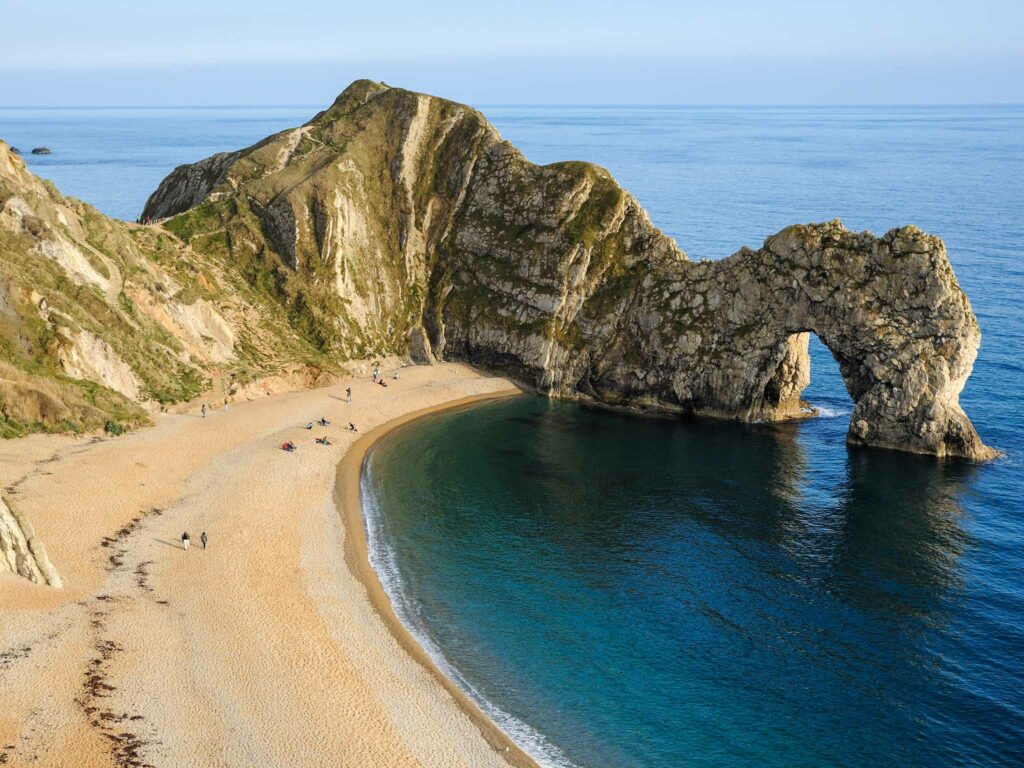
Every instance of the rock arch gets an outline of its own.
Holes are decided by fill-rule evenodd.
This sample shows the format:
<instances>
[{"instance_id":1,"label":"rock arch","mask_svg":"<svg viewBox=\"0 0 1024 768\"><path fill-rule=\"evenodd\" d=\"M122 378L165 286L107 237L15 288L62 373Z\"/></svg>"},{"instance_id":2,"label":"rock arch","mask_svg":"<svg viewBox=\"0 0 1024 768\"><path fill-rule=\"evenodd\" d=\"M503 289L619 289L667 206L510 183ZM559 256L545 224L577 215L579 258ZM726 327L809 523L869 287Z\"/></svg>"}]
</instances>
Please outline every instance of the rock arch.
<instances>
[{"instance_id":1,"label":"rock arch","mask_svg":"<svg viewBox=\"0 0 1024 768\"><path fill-rule=\"evenodd\" d=\"M437 359L461 360L526 381L549 396L582 397L613 405L742 420L779 419L794 417L808 376L805 333L814 332L834 353L854 403L848 441L943 456L992 457L957 402L979 347L980 331L939 240L909 226L881 236L849 232L838 222L788 227L755 250L745 249L719 262L692 262L605 169L580 161L537 166L501 138L480 114L464 105L359 80L297 133L289 130L242 151L175 170L147 203L147 216L172 216L204 200L203 205L168 225L190 235L193 249L225 240L199 237L225 231L228 265L276 254L268 261L293 313L299 301L318 324L318 344L337 355L424 353L428 343Z\"/></svg>"},{"instance_id":2,"label":"rock arch","mask_svg":"<svg viewBox=\"0 0 1024 768\"><path fill-rule=\"evenodd\" d=\"M671 391L680 407L694 413L751 420L781 420L799 415L800 394L809 382L808 334L813 331L832 353L854 404L847 441L937 455L987 459L995 453L983 445L957 399L972 369L980 341L980 331L967 298L957 284L941 240L909 226L876 238L869 233L851 233L836 220L826 224L791 227L768 239L759 251L746 249L718 263L702 262L680 270L684 280L673 289L712 308L688 322L682 337L700 336L702 343L693 348L677 345L671 359ZM647 303L634 310L641 313L651 310ZM712 368L702 363L705 359L717 362ZM652 347L652 361L660 352Z\"/></svg>"}]
</instances>

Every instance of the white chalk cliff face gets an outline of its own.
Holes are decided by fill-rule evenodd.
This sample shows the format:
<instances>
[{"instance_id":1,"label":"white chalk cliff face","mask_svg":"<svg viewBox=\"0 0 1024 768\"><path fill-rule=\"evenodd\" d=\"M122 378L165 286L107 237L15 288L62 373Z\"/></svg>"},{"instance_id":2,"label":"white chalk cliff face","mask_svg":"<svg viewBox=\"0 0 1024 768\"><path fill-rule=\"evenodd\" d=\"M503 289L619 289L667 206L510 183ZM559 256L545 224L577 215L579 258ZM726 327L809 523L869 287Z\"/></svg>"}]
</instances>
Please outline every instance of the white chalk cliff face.
<instances>
[{"instance_id":1,"label":"white chalk cliff face","mask_svg":"<svg viewBox=\"0 0 1024 768\"><path fill-rule=\"evenodd\" d=\"M970 304L956 281L941 240L908 226L880 236L846 231L839 222L791 227L720 262L691 262L605 170L584 162L532 165L471 107L360 80L306 125L269 138L251 148L178 168L164 180L147 204L146 214L163 219L197 250L223 249L239 264L257 264L272 276L293 316L313 329L319 345L342 356L396 353L461 360L518 377L552 396L585 397L607 404L750 421L787 419L802 415L801 392L809 381L808 334L813 331L833 351L854 404L848 436L849 442L945 456L991 458L958 402L981 340Z\"/></svg>"}]
</instances>

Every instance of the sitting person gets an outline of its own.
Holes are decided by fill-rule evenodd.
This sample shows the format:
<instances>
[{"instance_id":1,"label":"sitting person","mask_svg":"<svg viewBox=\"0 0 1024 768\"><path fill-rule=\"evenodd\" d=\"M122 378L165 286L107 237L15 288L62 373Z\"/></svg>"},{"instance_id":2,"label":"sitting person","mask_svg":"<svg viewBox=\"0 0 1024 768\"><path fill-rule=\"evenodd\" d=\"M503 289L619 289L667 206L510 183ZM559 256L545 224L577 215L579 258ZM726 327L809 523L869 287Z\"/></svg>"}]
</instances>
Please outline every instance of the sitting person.
<instances>
[{"instance_id":1,"label":"sitting person","mask_svg":"<svg viewBox=\"0 0 1024 768\"><path fill-rule=\"evenodd\" d=\"M318 425L323 426L330 425L330 421L323 417L322 417L317 421Z\"/></svg>"},{"instance_id":2,"label":"sitting person","mask_svg":"<svg viewBox=\"0 0 1024 768\"><path fill-rule=\"evenodd\" d=\"M296 450L296 446L293 442L289 440L282 444L282 449L286 451L292 451Z\"/></svg>"},{"instance_id":3,"label":"sitting person","mask_svg":"<svg viewBox=\"0 0 1024 768\"><path fill-rule=\"evenodd\" d=\"M353 432L357 432L358 431L354 423L350 422L349 423L349 431Z\"/></svg>"},{"instance_id":4,"label":"sitting person","mask_svg":"<svg viewBox=\"0 0 1024 768\"><path fill-rule=\"evenodd\" d=\"M392 376L392 380L396 380L396 382L399 378L398 372L394 372Z\"/></svg>"},{"instance_id":5,"label":"sitting person","mask_svg":"<svg viewBox=\"0 0 1024 768\"><path fill-rule=\"evenodd\" d=\"M305 428L308 430L312 430L313 426L313 422L308 422Z\"/></svg>"},{"instance_id":6,"label":"sitting person","mask_svg":"<svg viewBox=\"0 0 1024 768\"><path fill-rule=\"evenodd\" d=\"M326 436L322 436L317 438L316 439L316 443L328 446L332 444L330 442Z\"/></svg>"},{"instance_id":7,"label":"sitting person","mask_svg":"<svg viewBox=\"0 0 1024 768\"><path fill-rule=\"evenodd\" d=\"M382 377L378 382L380 386L385 387L385 388L388 386Z\"/></svg>"}]
</instances>

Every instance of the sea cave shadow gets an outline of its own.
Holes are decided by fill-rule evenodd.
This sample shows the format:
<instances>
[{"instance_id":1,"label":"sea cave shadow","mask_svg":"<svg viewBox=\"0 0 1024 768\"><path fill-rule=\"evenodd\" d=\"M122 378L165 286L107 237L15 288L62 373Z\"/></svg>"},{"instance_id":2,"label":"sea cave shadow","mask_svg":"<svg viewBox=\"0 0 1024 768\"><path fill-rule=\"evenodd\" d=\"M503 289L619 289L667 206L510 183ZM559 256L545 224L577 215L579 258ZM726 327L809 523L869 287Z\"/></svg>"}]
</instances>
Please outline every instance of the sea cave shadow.
<instances>
[{"instance_id":1,"label":"sea cave shadow","mask_svg":"<svg viewBox=\"0 0 1024 768\"><path fill-rule=\"evenodd\" d=\"M184 550L184 547L180 543L166 540L164 539L154 538L153 541L164 545L170 547L180 550Z\"/></svg>"}]
</instances>

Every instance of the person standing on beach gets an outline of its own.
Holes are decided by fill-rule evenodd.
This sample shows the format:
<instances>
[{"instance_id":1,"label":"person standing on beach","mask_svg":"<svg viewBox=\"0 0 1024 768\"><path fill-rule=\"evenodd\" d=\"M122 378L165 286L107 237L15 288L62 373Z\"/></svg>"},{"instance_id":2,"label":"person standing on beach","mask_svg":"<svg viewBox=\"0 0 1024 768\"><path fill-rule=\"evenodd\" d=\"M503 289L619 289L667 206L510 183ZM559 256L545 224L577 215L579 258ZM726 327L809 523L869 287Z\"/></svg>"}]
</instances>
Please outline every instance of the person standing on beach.
<instances>
[{"instance_id":1,"label":"person standing on beach","mask_svg":"<svg viewBox=\"0 0 1024 768\"><path fill-rule=\"evenodd\" d=\"M346 388L346 393L347 403L351 404L352 402L352 392L351 387L347 387L349 388Z\"/></svg>"},{"instance_id":2,"label":"person standing on beach","mask_svg":"<svg viewBox=\"0 0 1024 768\"><path fill-rule=\"evenodd\" d=\"M201 409L201 414L202 418L205 418L206 412L206 405L207 404L203 403Z\"/></svg>"},{"instance_id":3,"label":"person standing on beach","mask_svg":"<svg viewBox=\"0 0 1024 768\"><path fill-rule=\"evenodd\" d=\"M200 538L203 549L206 551L208 539L207 534L204 530L201 534Z\"/></svg>"},{"instance_id":4,"label":"person standing on beach","mask_svg":"<svg viewBox=\"0 0 1024 768\"><path fill-rule=\"evenodd\" d=\"M190 538L188 532L186 531L182 534L181 539L183 548L186 552L189 548L190 542Z\"/></svg>"}]
</instances>

